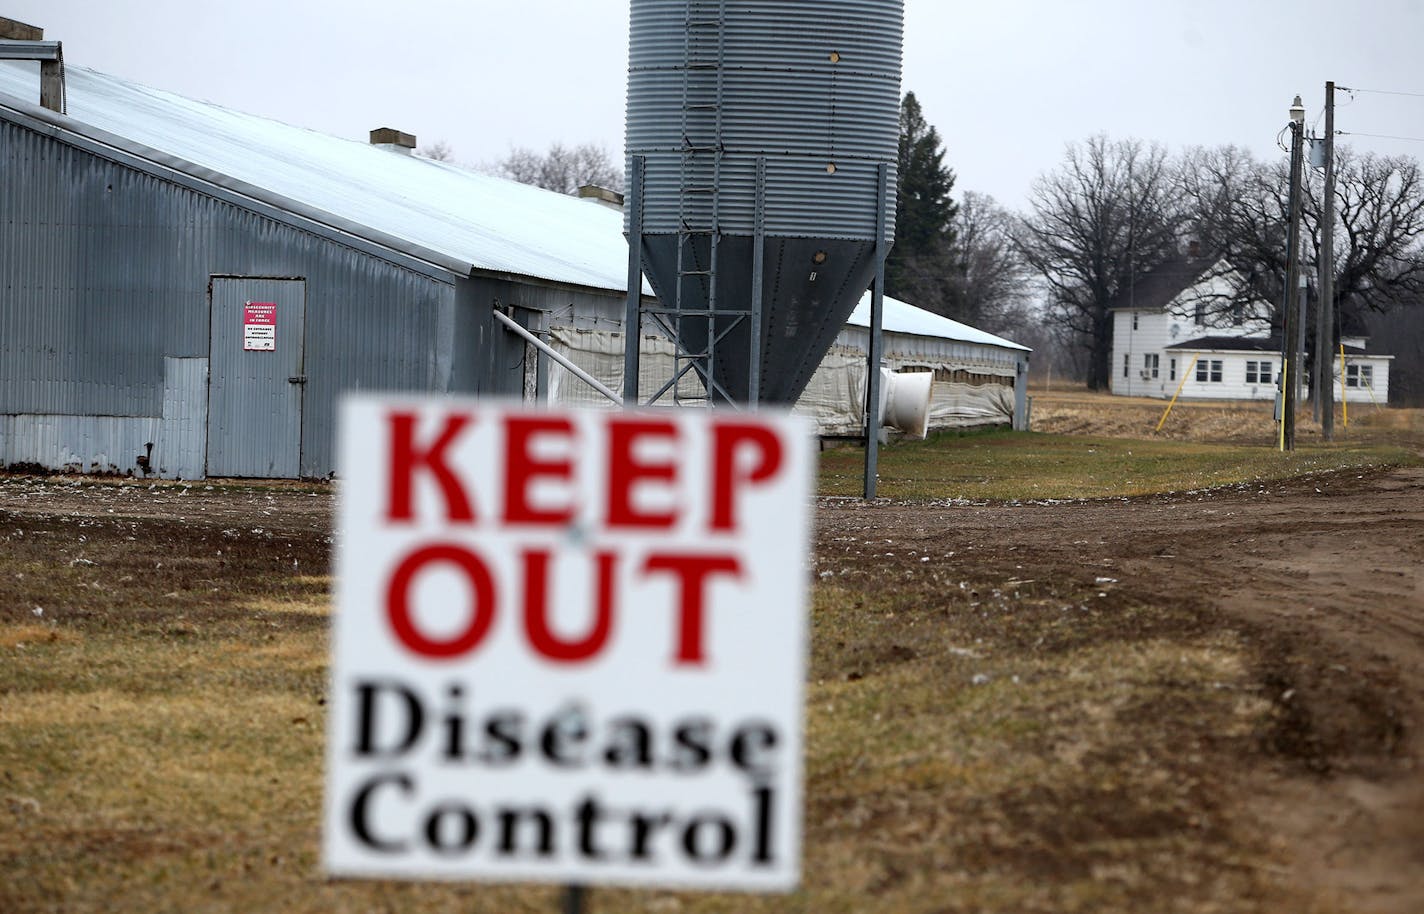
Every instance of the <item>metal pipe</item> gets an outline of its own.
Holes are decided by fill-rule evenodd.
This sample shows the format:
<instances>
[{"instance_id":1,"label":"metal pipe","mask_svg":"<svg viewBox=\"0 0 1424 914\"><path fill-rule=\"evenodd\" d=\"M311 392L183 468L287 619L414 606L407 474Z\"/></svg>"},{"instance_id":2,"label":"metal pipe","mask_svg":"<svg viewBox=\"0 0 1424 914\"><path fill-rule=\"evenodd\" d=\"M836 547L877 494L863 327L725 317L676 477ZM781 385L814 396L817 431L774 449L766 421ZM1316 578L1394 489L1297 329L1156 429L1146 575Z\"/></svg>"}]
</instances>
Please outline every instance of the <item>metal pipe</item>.
<instances>
[{"instance_id":1,"label":"metal pipe","mask_svg":"<svg viewBox=\"0 0 1424 914\"><path fill-rule=\"evenodd\" d=\"M623 399L602 383L579 367L501 311L495 309L492 313L508 328L523 338L578 378L588 384L615 404L622 405Z\"/></svg>"},{"instance_id":2,"label":"metal pipe","mask_svg":"<svg viewBox=\"0 0 1424 914\"><path fill-rule=\"evenodd\" d=\"M878 452L881 419L879 406L880 386L880 363L882 356L882 326L885 283L885 262L890 246L885 237L888 228L889 184L889 165L884 163L878 165L877 227L875 254L877 268L871 291L869 341L867 357L866 444L863 487L863 496L866 501L877 498Z\"/></svg>"},{"instance_id":3,"label":"metal pipe","mask_svg":"<svg viewBox=\"0 0 1424 914\"><path fill-rule=\"evenodd\" d=\"M628 239L629 255L624 327L624 394L621 402L628 407L637 407L639 394L642 309L643 261L642 212L645 157L633 156L630 161L629 192L626 202L629 219Z\"/></svg>"}]
</instances>

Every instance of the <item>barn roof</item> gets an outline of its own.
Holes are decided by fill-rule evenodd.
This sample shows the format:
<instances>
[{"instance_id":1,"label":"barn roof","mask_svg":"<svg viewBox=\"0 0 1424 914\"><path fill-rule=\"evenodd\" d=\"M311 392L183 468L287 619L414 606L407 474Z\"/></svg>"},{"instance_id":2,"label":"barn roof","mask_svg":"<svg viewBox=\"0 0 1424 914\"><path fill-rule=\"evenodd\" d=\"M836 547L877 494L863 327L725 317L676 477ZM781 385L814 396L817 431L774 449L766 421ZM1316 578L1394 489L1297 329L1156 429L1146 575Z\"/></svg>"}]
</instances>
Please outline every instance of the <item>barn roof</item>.
<instances>
[{"instance_id":1,"label":"barn roof","mask_svg":"<svg viewBox=\"0 0 1424 914\"><path fill-rule=\"evenodd\" d=\"M338 138L144 86L78 66L66 65L67 118L29 104L38 94L34 68L7 62L0 64L0 102L100 141L118 140L121 149L225 188L268 195L266 202L293 204L339 231L360 233L365 229L406 242L417 256L466 275L473 269L605 289L626 290L627 251L620 215L604 206L420 157L399 154L362 142ZM20 103L6 104L6 94Z\"/></svg>"},{"instance_id":2,"label":"barn roof","mask_svg":"<svg viewBox=\"0 0 1424 914\"><path fill-rule=\"evenodd\" d=\"M882 326L884 331L947 339L1028 352L1029 348L1000 337L895 299L885 296ZM869 328L871 296L868 291L862 298L848 320L848 325Z\"/></svg>"},{"instance_id":3,"label":"barn roof","mask_svg":"<svg viewBox=\"0 0 1424 914\"><path fill-rule=\"evenodd\" d=\"M11 112L213 185L313 220L339 237L358 236L464 276L478 270L617 292L627 291L627 250L621 214L608 207L418 156L403 155L359 141L338 138L138 84L80 66L66 65L66 116L38 107L38 77L32 63L0 60L0 115ZM886 330L1028 351L1025 347L887 297L883 325ZM869 293L849 321L868 327Z\"/></svg>"}]
</instances>

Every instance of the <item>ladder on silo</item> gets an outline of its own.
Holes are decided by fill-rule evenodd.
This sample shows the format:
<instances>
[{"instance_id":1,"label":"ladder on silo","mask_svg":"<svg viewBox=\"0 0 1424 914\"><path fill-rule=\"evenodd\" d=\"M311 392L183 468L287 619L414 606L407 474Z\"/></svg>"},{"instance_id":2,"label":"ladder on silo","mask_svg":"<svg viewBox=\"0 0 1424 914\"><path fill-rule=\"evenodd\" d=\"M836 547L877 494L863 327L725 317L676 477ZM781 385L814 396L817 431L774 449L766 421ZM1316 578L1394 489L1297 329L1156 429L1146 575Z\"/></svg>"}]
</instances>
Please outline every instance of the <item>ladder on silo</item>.
<instances>
[{"instance_id":1,"label":"ladder on silo","mask_svg":"<svg viewBox=\"0 0 1424 914\"><path fill-rule=\"evenodd\" d=\"M708 406L719 397L728 403L733 399L716 380L716 346L748 312L731 312L718 308L717 274L721 241L721 189L724 146L722 141L725 61L725 0L688 0L686 8L681 124L681 150L676 267L677 278L672 307L658 307L653 314L674 342L674 370L672 378L650 399L654 403L670 389L677 405L693 399L682 394L680 380L692 370L704 380ZM705 321L706 329L703 346L689 352L684 331L688 321ZM705 297L706 311L690 307L688 299ZM734 318L718 332L718 318ZM713 76L710 87L698 77ZM705 135L710 120L710 136Z\"/></svg>"}]
</instances>

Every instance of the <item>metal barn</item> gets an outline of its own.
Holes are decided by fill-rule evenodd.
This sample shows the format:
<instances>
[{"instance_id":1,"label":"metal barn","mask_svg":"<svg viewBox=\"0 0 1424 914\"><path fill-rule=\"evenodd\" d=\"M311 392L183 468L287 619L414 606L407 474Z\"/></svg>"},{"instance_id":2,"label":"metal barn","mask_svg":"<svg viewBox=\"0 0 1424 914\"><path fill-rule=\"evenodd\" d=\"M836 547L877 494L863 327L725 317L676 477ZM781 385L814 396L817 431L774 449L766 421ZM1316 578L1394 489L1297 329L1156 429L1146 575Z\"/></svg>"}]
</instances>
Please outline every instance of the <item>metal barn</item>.
<instances>
[{"instance_id":1,"label":"metal barn","mask_svg":"<svg viewBox=\"0 0 1424 914\"><path fill-rule=\"evenodd\" d=\"M161 92L71 65L66 73L67 114L42 107L35 64L0 62L0 465L167 476L318 477L333 473L332 433L337 395L354 388L517 395L524 390L525 343L492 324L493 306L521 315L624 299L626 254L619 215L590 203L411 156L412 137L373 131L381 146L341 140Z\"/></svg>"},{"instance_id":2,"label":"metal barn","mask_svg":"<svg viewBox=\"0 0 1424 914\"><path fill-rule=\"evenodd\" d=\"M390 130L373 131L371 144L334 138L134 84L70 64L65 75L66 114L38 105L40 80L34 64L0 61L0 465L166 476L319 477L336 472L332 447L337 396L349 388L519 396L573 403L602 400L492 318L498 308L616 389L620 388L628 254L621 209L603 200L568 197L410 155L414 139ZM935 370L935 427L1001 420L1028 354L1024 348L888 299L885 320L887 361L894 367ZM824 434L851 434L863 424L865 331L852 318L797 409L815 416ZM657 390L675 369L664 336L643 336L645 394Z\"/></svg>"}]
</instances>

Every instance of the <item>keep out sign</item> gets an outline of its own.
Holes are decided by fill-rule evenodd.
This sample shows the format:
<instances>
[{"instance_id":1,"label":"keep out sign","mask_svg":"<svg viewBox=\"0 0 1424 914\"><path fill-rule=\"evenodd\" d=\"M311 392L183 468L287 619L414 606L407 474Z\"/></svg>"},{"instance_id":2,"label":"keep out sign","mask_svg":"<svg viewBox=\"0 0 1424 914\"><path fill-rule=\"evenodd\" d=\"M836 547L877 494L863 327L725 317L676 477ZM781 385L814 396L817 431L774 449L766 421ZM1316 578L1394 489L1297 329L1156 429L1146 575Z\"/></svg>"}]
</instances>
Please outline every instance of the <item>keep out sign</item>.
<instances>
[{"instance_id":1,"label":"keep out sign","mask_svg":"<svg viewBox=\"0 0 1424 914\"><path fill-rule=\"evenodd\" d=\"M339 527L324 849L327 870L335 875L516 880L790 890L799 878L806 565L812 456L810 429L780 413L539 411L497 401L417 400L360 396L341 405Z\"/></svg>"}]
</instances>

